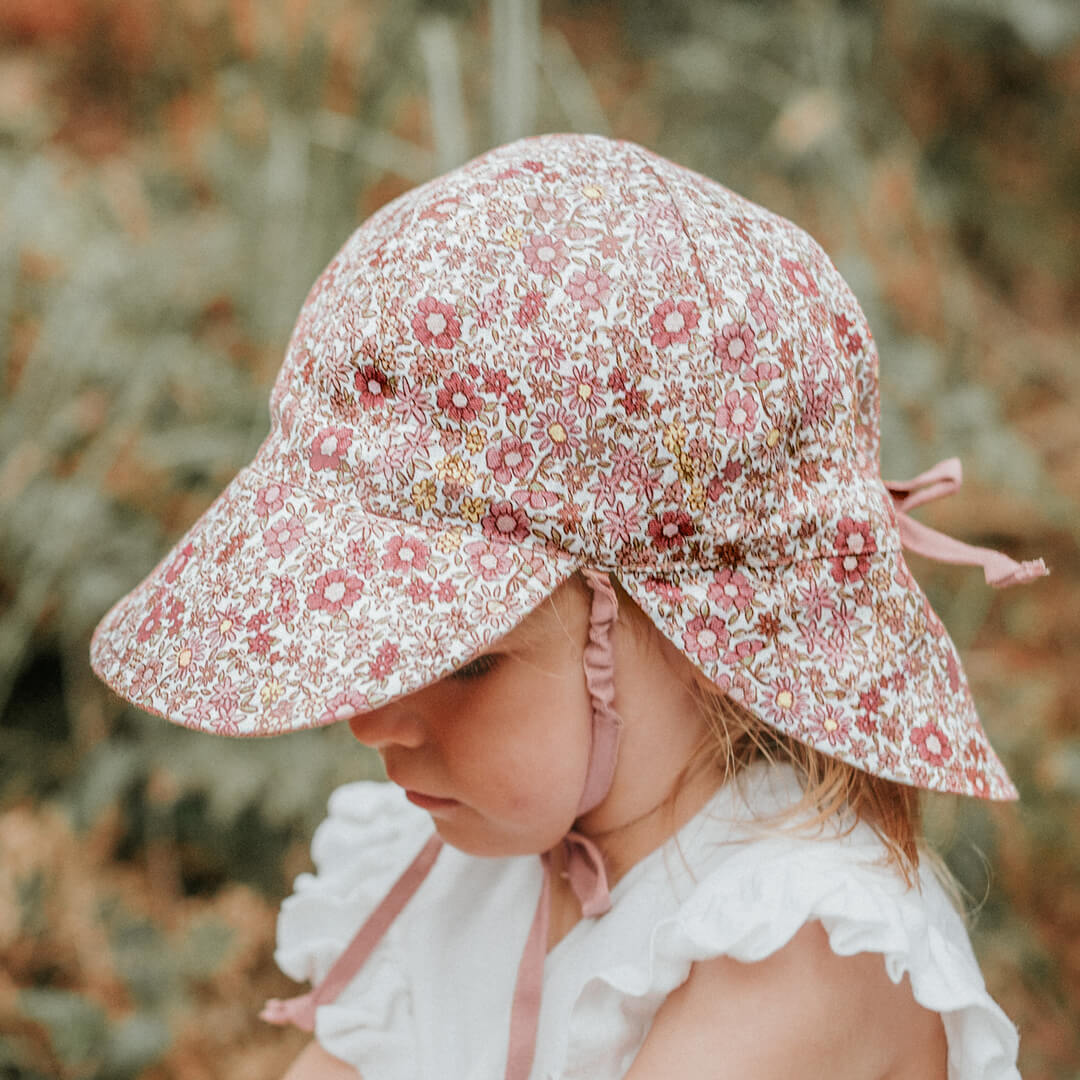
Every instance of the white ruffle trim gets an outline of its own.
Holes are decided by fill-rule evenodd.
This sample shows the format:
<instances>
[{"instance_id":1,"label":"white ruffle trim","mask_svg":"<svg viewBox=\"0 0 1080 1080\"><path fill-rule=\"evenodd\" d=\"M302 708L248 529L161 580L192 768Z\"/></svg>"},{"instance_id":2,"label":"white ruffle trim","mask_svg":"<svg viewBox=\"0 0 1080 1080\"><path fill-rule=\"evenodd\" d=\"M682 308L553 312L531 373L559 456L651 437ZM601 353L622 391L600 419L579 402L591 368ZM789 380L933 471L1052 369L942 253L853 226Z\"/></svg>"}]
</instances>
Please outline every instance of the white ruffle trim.
<instances>
[{"instance_id":1,"label":"white ruffle trim","mask_svg":"<svg viewBox=\"0 0 1080 1080\"><path fill-rule=\"evenodd\" d=\"M316 872L298 875L293 894L284 901L278 917L276 963L291 978L317 985L431 834L431 818L408 802L400 788L382 782L356 782L336 789L328 803L329 816L317 827L311 847ZM399 961L395 942L400 928L395 922L371 955L357 984L347 988L337 1003L320 1006L316 1012L316 1039L330 1053L350 1063L363 1062L367 1074L385 1080L418 1080L416 1041L411 995L404 964Z\"/></svg>"},{"instance_id":2,"label":"white ruffle trim","mask_svg":"<svg viewBox=\"0 0 1080 1080\"><path fill-rule=\"evenodd\" d=\"M835 953L845 956L863 952L879 952L894 984L908 974L915 999L926 1008L942 1015L949 1046L949 1080L1020 1080L1016 1065L1018 1037L1015 1027L988 994L962 921L929 871L922 876L922 892L908 889L893 870L873 861L883 850L872 833L863 827L864 837L848 836L836 842L773 834L725 856L716 870L702 879L677 913L657 923L639 958L610 968L585 980L570 1015L561 1069L552 1074L563 1080L592 1080L597 1076L621 1076L640 1048L648 1023L667 995L687 979L692 963L723 955L745 962L759 961L785 946L803 925L816 920L823 924ZM626 1038L613 1041L626 1051L616 1070L612 1070L613 1023L627 1024Z\"/></svg>"}]
</instances>

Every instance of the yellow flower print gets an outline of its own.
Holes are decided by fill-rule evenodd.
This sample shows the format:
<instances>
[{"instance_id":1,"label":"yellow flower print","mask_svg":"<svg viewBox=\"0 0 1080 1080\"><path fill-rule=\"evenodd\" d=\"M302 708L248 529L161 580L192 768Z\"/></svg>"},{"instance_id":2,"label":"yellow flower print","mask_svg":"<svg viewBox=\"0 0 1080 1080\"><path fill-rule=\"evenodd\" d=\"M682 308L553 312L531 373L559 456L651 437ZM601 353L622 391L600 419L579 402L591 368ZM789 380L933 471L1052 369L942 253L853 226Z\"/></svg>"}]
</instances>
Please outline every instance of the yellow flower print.
<instances>
[{"instance_id":1,"label":"yellow flower print","mask_svg":"<svg viewBox=\"0 0 1080 1080\"><path fill-rule=\"evenodd\" d=\"M680 420L676 419L667 425L664 432L663 439L664 446L671 452L675 453L682 448L685 442L687 434L687 429L684 423Z\"/></svg>"},{"instance_id":2,"label":"yellow flower print","mask_svg":"<svg viewBox=\"0 0 1080 1080\"><path fill-rule=\"evenodd\" d=\"M503 234L503 240L509 246L516 249L520 247L523 239L524 231L520 228L511 226L507 226Z\"/></svg>"},{"instance_id":3,"label":"yellow flower print","mask_svg":"<svg viewBox=\"0 0 1080 1080\"><path fill-rule=\"evenodd\" d=\"M469 521L473 523L479 522L485 514L487 504L485 499L481 497L466 497L462 500L461 507L463 516Z\"/></svg>"},{"instance_id":4,"label":"yellow flower print","mask_svg":"<svg viewBox=\"0 0 1080 1080\"><path fill-rule=\"evenodd\" d=\"M452 527L440 536L436 542L436 546L439 551L445 554L449 554L455 551L460 547L462 539L462 529L458 527Z\"/></svg>"},{"instance_id":5,"label":"yellow flower print","mask_svg":"<svg viewBox=\"0 0 1080 1080\"><path fill-rule=\"evenodd\" d=\"M178 651L176 655L176 665L179 670L183 671L189 667L193 659L193 653L191 647L185 646Z\"/></svg>"},{"instance_id":6,"label":"yellow flower print","mask_svg":"<svg viewBox=\"0 0 1080 1080\"><path fill-rule=\"evenodd\" d=\"M700 511L704 509L706 502L706 494L704 486L699 481L695 481L692 485L688 501L690 508L696 511Z\"/></svg>"},{"instance_id":7,"label":"yellow flower print","mask_svg":"<svg viewBox=\"0 0 1080 1080\"><path fill-rule=\"evenodd\" d=\"M270 705L277 701L284 691L284 687L282 683L276 679L272 678L260 688L260 699L263 705Z\"/></svg>"},{"instance_id":8,"label":"yellow flower print","mask_svg":"<svg viewBox=\"0 0 1080 1080\"><path fill-rule=\"evenodd\" d=\"M411 495L414 506L418 511L426 511L432 508L436 500L436 484L429 476L412 485Z\"/></svg>"},{"instance_id":9,"label":"yellow flower print","mask_svg":"<svg viewBox=\"0 0 1080 1080\"><path fill-rule=\"evenodd\" d=\"M486 441L483 431L479 427L475 426L470 428L466 436L465 443L466 447L469 452L474 454L479 452L484 448Z\"/></svg>"},{"instance_id":10,"label":"yellow flower print","mask_svg":"<svg viewBox=\"0 0 1080 1080\"><path fill-rule=\"evenodd\" d=\"M594 184L589 184L581 187L581 192L584 197L592 201L597 201L604 198L605 194L604 189Z\"/></svg>"},{"instance_id":11,"label":"yellow flower print","mask_svg":"<svg viewBox=\"0 0 1080 1080\"><path fill-rule=\"evenodd\" d=\"M463 484L472 483L475 475L471 467L459 455L453 454L441 459L435 466L436 473L443 482L451 481Z\"/></svg>"},{"instance_id":12,"label":"yellow flower print","mask_svg":"<svg viewBox=\"0 0 1080 1080\"><path fill-rule=\"evenodd\" d=\"M697 473L693 459L687 454L680 450L677 455L677 459L676 466L680 479L686 482L692 482L696 480Z\"/></svg>"}]
</instances>

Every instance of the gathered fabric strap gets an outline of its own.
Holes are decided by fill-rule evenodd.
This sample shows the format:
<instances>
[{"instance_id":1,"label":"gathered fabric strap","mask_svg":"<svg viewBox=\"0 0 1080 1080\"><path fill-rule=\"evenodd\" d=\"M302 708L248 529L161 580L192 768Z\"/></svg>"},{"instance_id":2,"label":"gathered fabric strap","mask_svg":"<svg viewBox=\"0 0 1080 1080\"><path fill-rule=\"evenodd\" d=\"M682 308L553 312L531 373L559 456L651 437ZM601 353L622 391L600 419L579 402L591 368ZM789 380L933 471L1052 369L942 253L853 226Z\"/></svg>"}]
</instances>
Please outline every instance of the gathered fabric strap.
<instances>
[{"instance_id":1,"label":"gathered fabric strap","mask_svg":"<svg viewBox=\"0 0 1080 1080\"><path fill-rule=\"evenodd\" d=\"M312 1033L315 1027L315 1011L319 1005L333 1002L364 964L393 921L418 889L430 871L444 843L438 835L433 835L398 879L388 893L361 927L320 983L310 992L293 998L268 1000L260 1014L262 1020L279 1025L291 1025Z\"/></svg>"},{"instance_id":2,"label":"gathered fabric strap","mask_svg":"<svg viewBox=\"0 0 1080 1080\"><path fill-rule=\"evenodd\" d=\"M988 548L973 546L937 531L910 517L906 511L955 492L962 482L962 468L959 459L950 457L910 480L902 482L886 482L885 486L892 497L897 513L901 542L904 548L934 560L952 564L981 566L989 586L1000 587L1025 583L1050 573L1042 559L1018 562L1003 553Z\"/></svg>"},{"instance_id":3,"label":"gathered fabric strap","mask_svg":"<svg viewBox=\"0 0 1080 1080\"><path fill-rule=\"evenodd\" d=\"M617 597L607 575L587 567L582 573L593 592L590 610L589 640L582 659L592 706L592 735L586 779L578 810L579 816L601 803L610 789L615 769L622 722L614 708L614 645L611 634L617 615ZM265 1004L259 1018L278 1025L292 1025L313 1033L317 1006L333 1002L361 968L396 917L427 877L443 844L437 835L431 837L360 929L317 987L308 993L289 999L272 999ZM552 851L540 855L543 868L541 892L518 967L512 1003L505 1080L528 1080L534 1058L550 923ZM572 829L561 840L563 875L580 903L583 917L597 917L610 909L611 900L602 852L587 836Z\"/></svg>"}]
</instances>

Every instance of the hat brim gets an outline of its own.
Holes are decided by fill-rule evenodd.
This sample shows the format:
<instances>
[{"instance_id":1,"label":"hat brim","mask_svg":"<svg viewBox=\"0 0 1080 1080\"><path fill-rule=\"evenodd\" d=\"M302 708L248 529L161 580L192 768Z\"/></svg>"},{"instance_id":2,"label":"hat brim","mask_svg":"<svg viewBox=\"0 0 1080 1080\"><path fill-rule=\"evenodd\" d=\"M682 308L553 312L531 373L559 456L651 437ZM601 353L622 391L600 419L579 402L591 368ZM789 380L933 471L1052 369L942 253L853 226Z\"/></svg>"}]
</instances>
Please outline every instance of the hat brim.
<instances>
[{"instance_id":1,"label":"hat brim","mask_svg":"<svg viewBox=\"0 0 1080 1080\"><path fill-rule=\"evenodd\" d=\"M1016 799L1017 792L981 727L955 646L897 550L878 550L846 573L842 559L820 558L798 561L779 574L775 566L745 560L736 569L681 575L618 571L621 584L672 642L721 689L780 732L875 775L918 787L999 800Z\"/></svg>"},{"instance_id":2,"label":"hat brim","mask_svg":"<svg viewBox=\"0 0 1080 1080\"><path fill-rule=\"evenodd\" d=\"M249 465L239 474L148 576L105 615L91 638L91 667L115 692L143 710L196 730L239 736L273 735L325 725L371 709L439 680L509 631L577 569L582 559L558 550L487 539L478 523L475 531L378 517L349 502L330 502Z\"/></svg>"}]
</instances>

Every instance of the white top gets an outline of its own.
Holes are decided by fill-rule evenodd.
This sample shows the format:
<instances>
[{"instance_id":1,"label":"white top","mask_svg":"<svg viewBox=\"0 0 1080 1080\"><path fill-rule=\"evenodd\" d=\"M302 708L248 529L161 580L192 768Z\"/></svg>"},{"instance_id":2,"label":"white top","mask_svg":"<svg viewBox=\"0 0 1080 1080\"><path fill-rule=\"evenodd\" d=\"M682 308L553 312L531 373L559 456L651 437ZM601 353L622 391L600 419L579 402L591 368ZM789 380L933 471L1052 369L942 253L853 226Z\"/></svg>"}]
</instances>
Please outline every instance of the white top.
<instances>
[{"instance_id":1,"label":"white top","mask_svg":"<svg viewBox=\"0 0 1080 1080\"><path fill-rule=\"evenodd\" d=\"M949 1046L949 1080L1016 1080L1017 1031L987 992L962 921L930 872L920 873L921 889L911 889L883 859L883 845L866 825L849 831L765 831L751 821L799 798L798 782L788 767L757 765L720 790L676 836L633 867L612 889L612 909L602 917L581 921L548 953L532 1080L618 1080L628 1070L662 1001L687 978L693 962L724 954L744 962L760 960L784 946L805 922L820 919L835 953L879 952L894 983L908 973L916 1001L942 1015ZM317 1008L316 1038L328 1052L360 1069L366 1080L491 1080L504 1072L514 978L541 888L541 863L535 856L498 858L471 857L446 846L430 874L337 1002ZM431 834L433 822L393 785L358 781L335 790L312 846L316 874L301 874L279 913L277 963L292 978L317 983Z\"/></svg>"}]
</instances>

